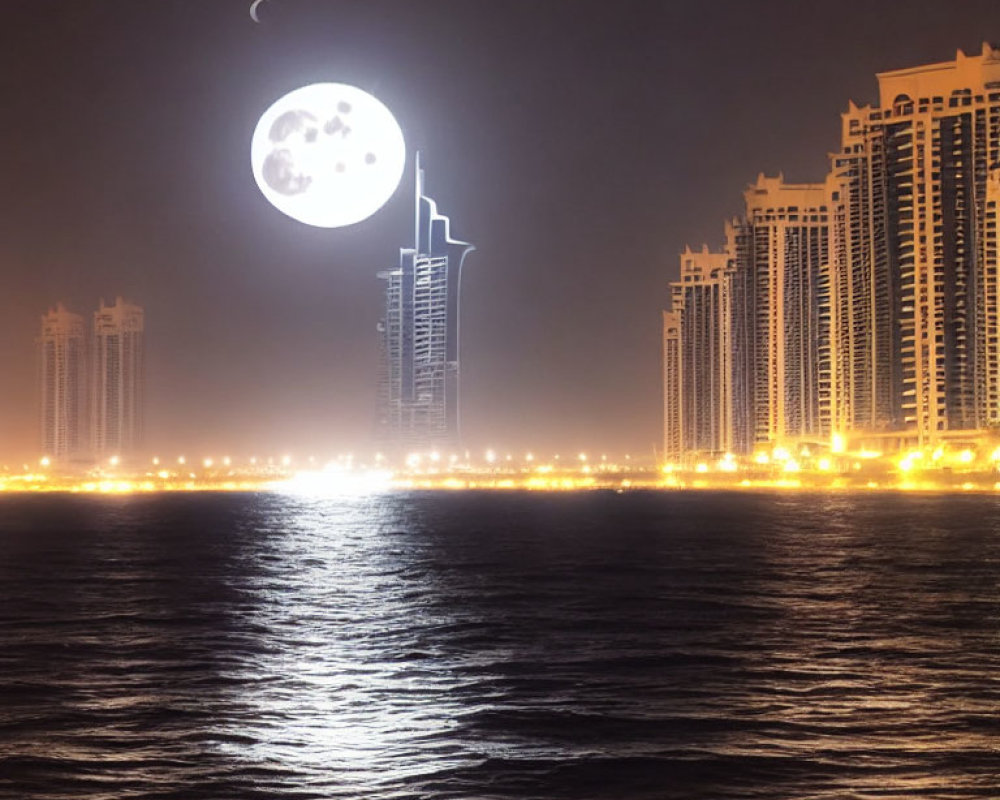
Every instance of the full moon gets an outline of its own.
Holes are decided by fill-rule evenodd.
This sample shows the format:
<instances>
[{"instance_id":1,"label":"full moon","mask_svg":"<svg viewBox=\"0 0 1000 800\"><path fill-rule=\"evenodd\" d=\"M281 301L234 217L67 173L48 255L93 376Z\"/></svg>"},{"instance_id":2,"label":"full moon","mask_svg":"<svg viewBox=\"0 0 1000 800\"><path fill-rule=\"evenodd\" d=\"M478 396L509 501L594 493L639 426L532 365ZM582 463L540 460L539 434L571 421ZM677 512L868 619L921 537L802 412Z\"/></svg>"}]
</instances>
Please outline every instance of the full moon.
<instances>
[{"instance_id":1,"label":"full moon","mask_svg":"<svg viewBox=\"0 0 1000 800\"><path fill-rule=\"evenodd\" d=\"M370 217L386 203L398 187L405 165L405 145L401 129L390 111L373 96L353 86L336 83L321 83L303 87L286 94L265 111L256 126L251 143L251 165L255 179L262 193L277 209L300 222L317 227L332 228L354 224Z\"/></svg>"}]
</instances>

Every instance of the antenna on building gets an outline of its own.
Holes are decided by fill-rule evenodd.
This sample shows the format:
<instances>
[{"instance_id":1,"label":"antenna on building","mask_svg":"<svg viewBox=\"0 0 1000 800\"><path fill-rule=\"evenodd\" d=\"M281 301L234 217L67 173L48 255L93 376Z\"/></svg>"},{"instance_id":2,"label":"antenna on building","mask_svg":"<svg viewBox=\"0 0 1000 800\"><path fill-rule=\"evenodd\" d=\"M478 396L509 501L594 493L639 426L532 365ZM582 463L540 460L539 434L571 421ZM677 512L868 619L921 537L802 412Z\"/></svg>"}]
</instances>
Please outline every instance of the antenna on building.
<instances>
[{"instance_id":1,"label":"antenna on building","mask_svg":"<svg viewBox=\"0 0 1000 800\"><path fill-rule=\"evenodd\" d=\"M414 221L415 225L414 230L415 235L414 240L414 248L418 253L420 249L420 227L421 205L421 199L423 195L423 189L424 175L421 166L420 151L416 151L415 158L415 201L414 208L415 214Z\"/></svg>"}]
</instances>

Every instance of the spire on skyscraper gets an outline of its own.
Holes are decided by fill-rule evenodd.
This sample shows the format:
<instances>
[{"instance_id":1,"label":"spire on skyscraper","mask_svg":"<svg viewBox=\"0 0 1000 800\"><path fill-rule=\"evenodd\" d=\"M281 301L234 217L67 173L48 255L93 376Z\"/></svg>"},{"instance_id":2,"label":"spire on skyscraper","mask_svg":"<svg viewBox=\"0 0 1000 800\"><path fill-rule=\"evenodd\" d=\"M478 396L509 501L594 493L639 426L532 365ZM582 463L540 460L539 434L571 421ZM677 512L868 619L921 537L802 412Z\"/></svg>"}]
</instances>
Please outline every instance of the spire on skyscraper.
<instances>
[{"instance_id":1,"label":"spire on skyscraper","mask_svg":"<svg viewBox=\"0 0 1000 800\"><path fill-rule=\"evenodd\" d=\"M414 235L412 248L401 248L398 268L379 274L386 282L386 311L380 324L379 437L383 446L392 449L457 447L459 443L459 305L462 268L466 255L475 248L468 243L451 239L449 218L437 212L436 203L424 193L424 174L418 153L415 160L414 195Z\"/></svg>"}]
</instances>

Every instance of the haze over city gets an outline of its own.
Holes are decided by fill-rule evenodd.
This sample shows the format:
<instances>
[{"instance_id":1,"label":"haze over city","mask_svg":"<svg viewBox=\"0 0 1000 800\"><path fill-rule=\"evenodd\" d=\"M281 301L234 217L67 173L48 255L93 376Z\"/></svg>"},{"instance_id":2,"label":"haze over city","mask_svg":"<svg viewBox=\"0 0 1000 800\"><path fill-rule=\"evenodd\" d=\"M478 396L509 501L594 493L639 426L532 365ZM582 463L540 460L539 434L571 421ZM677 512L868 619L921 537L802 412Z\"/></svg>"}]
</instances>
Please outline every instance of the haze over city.
<instances>
[{"instance_id":1,"label":"haze over city","mask_svg":"<svg viewBox=\"0 0 1000 800\"><path fill-rule=\"evenodd\" d=\"M997 0L810 3L640 0L5 0L0 31L1 184L6 188L0 254L0 799L179 798L194 800L716 799L995 798L1000 618L1000 11Z\"/></svg>"},{"instance_id":2,"label":"haze over city","mask_svg":"<svg viewBox=\"0 0 1000 800\"><path fill-rule=\"evenodd\" d=\"M209 452L314 451L325 454L371 445L382 271L411 240L413 153L423 152L427 191L451 219L454 234L478 247L468 260L462 290L462 414L466 446L651 453L661 440L660 315L684 245L719 244L721 220L739 211L742 188L761 172L795 181L822 181L848 100L875 101L877 72L953 58L957 47L973 53L996 31L1000 16L994 2L843 4L828 18L799 3L693 5L507 2L501 3L266 0L254 24L244 2L10 2L0 39L1 89L9 122L3 133L9 203L0 253L6 280L0 303L0 348L5 366L0 392L0 459L38 455L34 342L42 313L60 301L82 314L121 294L142 305L146 312L147 448ZM252 127L267 105L298 85L336 80L364 87L393 110L407 139L408 161L403 183L385 209L363 223L336 230L311 229L275 212L255 188L248 161Z\"/></svg>"}]
</instances>

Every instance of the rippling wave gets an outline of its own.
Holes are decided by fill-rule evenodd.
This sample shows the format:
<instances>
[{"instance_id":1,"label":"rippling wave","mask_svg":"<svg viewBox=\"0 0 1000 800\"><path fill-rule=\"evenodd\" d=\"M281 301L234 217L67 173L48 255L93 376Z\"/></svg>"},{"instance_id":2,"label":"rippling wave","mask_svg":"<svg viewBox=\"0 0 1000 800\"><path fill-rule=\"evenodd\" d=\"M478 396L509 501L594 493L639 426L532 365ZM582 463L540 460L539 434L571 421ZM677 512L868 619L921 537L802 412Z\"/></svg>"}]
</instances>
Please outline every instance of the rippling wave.
<instances>
[{"instance_id":1,"label":"rippling wave","mask_svg":"<svg viewBox=\"0 0 1000 800\"><path fill-rule=\"evenodd\" d=\"M0 497L0 796L25 800L399 798L997 798L1000 792L1000 501L988 496L659 493L506 494L469 492L313 500L272 495L176 495L123 498Z\"/></svg>"}]
</instances>

